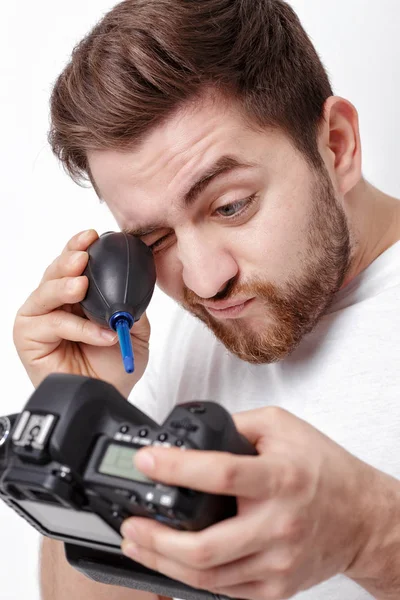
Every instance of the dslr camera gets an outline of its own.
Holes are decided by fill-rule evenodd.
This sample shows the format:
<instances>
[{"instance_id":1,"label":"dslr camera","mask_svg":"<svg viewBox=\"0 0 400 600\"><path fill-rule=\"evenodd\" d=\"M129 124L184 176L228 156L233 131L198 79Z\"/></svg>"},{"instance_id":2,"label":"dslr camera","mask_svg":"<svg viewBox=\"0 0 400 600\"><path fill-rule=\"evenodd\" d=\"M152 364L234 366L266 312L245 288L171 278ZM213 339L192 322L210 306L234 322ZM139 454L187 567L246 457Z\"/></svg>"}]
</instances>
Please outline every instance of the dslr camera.
<instances>
[{"instance_id":1,"label":"dslr camera","mask_svg":"<svg viewBox=\"0 0 400 600\"><path fill-rule=\"evenodd\" d=\"M138 449L149 446L176 447L184 451L188 449L221 451L244 455L256 455L255 449L236 429L232 418L224 408L212 401L194 401L176 406L161 426L128 401L111 385L103 381L74 375L54 374L47 377L32 395L20 414L0 417L0 498L43 535L64 542L66 558L71 565L95 581L149 591L153 593L192 600L216 598L211 592L194 589L128 559L122 555L120 529L122 522L132 515L155 519L175 529L197 531L236 514L236 498L229 496L219 496L179 487L168 486L148 478L135 468L133 459Z\"/></svg>"}]
</instances>

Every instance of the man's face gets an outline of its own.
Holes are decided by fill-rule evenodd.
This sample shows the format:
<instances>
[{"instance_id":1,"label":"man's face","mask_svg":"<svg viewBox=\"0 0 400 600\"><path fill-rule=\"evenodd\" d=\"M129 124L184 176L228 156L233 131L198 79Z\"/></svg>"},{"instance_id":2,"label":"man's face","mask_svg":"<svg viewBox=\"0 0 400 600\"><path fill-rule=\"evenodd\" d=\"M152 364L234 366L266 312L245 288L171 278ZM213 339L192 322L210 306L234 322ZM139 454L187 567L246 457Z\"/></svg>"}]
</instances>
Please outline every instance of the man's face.
<instances>
[{"instance_id":1,"label":"man's face","mask_svg":"<svg viewBox=\"0 0 400 600\"><path fill-rule=\"evenodd\" d=\"M155 130L135 149L129 152L97 151L89 154L90 169L101 194L121 228L132 232L153 248L159 287L205 323L231 352L250 363L265 363L281 359L290 353L324 313L342 283L350 261L350 236L345 214L326 170L315 172L282 132L271 130L257 132L250 129L238 111L226 108L225 103L210 100L179 112Z\"/></svg>"}]
</instances>

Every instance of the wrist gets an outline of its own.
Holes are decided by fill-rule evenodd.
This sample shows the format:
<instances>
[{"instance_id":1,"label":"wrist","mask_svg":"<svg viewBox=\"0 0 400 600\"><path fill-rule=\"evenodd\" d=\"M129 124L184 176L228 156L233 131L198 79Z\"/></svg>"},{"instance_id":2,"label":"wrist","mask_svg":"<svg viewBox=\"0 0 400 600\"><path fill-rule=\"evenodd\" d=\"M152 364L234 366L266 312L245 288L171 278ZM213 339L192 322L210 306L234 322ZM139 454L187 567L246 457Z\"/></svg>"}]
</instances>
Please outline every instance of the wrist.
<instances>
[{"instance_id":1,"label":"wrist","mask_svg":"<svg viewBox=\"0 0 400 600\"><path fill-rule=\"evenodd\" d=\"M353 560L346 570L344 574L369 591L374 597L383 599L396 598L400 597L400 482L393 478L365 464L366 468L363 477L361 508L359 513L361 518L361 534L359 543ZM353 510L357 510L361 507L355 506Z\"/></svg>"}]
</instances>

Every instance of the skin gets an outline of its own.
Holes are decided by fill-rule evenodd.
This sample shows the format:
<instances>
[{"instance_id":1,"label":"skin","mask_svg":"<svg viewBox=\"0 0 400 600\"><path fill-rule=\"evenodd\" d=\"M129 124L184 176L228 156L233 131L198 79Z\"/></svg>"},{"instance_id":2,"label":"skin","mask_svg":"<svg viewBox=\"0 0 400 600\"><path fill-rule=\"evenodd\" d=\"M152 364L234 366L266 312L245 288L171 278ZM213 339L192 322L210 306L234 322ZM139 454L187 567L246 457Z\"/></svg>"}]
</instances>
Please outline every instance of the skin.
<instances>
[{"instance_id":1,"label":"skin","mask_svg":"<svg viewBox=\"0 0 400 600\"><path fill-rule=\"evenodd\" d=\"M344 99L333 97L327 100L317 145L325 168L317 175L281 131L252 131L235 106L208 99L182 109L150 134L140 146L128 152L102 151L89 153L90 169L101 194L121 228L138 233L148 246L164 238L154 252L159 287L202 319L208 305L216 306L221 299L256 298L240 316L239 326L213 313L219 327L217 332L212 319L207 322L229 348L248 361L281 358L316 324L336 290L345 286L400 237L399 201L380 192L362 178L360 142L356 109ZM235 597L265 600L284 599L338 573L345 573L381 599L397 598L400 592L398 576L400 556L400 532L393 532L393 515L398 514L400 495L399 483L362 462L299 419L280 409L266 408L235 416L237 428L257 446L259 457L240 457L204 452L157 449L140 451L135 465L156 480L214 493L228 493L238 497L238 516L198 533L176 532L156 522L135 518L127 520L122 528L124 553L152 568L194 586ZM286 332L295 333L291 311L313 267L325 267L331 265L329 277L306 309L308 321L298 336L274 337L281 317L287 317ZM237 171L213 181L190 208L184 208L180 200L193 183L212 163L225 154L256 165L252 169ZM326 262L330 248L318 239L318 233L333 242L324 224L333 226L336 241L342 240L336 263ZM226 218L233 205L253 195L258 199L236 222ZM312 208L328 198L335 213L334 220L317 220ZM239 328L250 343L244 347L234 346ZM264 354L251 355L252 344L264 345ZM276 338L281 344L278 355L271 354ZM142 232L156 221L159 225L149 234ZM288 300L284 306L273 299Z\"/></svg>"}]
</instances>

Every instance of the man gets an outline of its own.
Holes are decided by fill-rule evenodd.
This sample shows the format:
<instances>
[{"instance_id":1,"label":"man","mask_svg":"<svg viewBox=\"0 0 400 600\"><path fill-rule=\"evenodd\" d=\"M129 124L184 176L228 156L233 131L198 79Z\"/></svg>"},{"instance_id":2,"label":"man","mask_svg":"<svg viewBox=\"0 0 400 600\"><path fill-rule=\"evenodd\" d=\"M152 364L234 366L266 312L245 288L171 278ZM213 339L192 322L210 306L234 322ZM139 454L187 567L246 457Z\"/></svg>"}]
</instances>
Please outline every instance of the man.
<instances>
[{"instance_id":1,"label":"man","mask_svg":"<svg viewBox=\"0 0 400 600\"><path fill-rule=\"evenodd\" d=\"M360 139L356 109L346 100L334 96L322 64L292 9L282 0L128 0L115 7L78 46L52 93L51 145L73 178L88 177L122 228L139 237L153 249L159 286L189 312L185 317L179 308L159 364L152 360L140 384L148 359L149 324L145 317L131 330L137 368L133 379L124 373L114 335L83 319L76 306L86 293L87 279L81 276L87 261L86 249L98 236L92 230L72 239L46 272L41 283L20 310L15 323L15 344L34 386L52 371L85 374L110 381L126 396L133 390L133 401L159 420L177 403L196 398L216 399L234 413L237 427L258 449L259 457L241 457L203 452L142 451L136 465L154 479L216 493L224 492L238 497L238 516L199 533L176 532L155 522L132 518L122 525L124 553L145 565L194 586L235 597L262 600L286 598L352 600L374 597L389 600L400 596L400 412L397 349L400 324L400 203L369 184L362 176ZM73 594L88 598L139 599L141 592L105 587L86 580L67 566L60 545L46 539L42 556L43 599L65 600Z\"/></svg>"}]
</instances>

